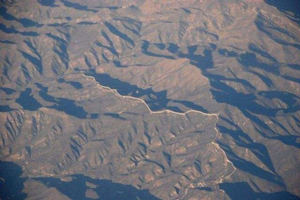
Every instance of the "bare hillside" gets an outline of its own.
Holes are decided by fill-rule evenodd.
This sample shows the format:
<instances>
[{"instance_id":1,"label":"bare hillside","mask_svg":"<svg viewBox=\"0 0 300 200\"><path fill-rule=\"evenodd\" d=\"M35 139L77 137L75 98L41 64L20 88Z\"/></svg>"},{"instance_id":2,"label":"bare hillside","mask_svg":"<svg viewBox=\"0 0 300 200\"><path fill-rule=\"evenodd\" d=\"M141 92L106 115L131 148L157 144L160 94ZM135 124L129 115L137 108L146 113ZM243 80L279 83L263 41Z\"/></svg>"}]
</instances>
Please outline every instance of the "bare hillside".
<instances>
[{"instance_id":1,"label":"bare hillside","mask_svg":"<svg viewBox=\"0 0 300 200\"><path fill-rule=\"evenodd\" d=\"M123 199L127 200L138 199L200 199L249 199L291 200L300 199L300 2L296 0L277 1L273 0L124 0L0 0L0 199Z\"/></svg>"}]
</instances>

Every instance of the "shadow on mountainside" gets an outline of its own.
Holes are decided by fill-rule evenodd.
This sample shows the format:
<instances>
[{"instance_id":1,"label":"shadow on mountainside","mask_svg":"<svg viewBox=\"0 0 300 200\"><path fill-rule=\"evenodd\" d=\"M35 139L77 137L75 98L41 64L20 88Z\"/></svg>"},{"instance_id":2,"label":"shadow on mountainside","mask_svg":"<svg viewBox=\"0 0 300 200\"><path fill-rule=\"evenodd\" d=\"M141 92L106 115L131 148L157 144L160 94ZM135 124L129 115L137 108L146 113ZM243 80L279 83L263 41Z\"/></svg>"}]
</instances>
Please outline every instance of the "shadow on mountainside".
<instances>
[{"instance_id":1,"label":"shadow on mountainside","mask_svg":"<svg viewBox=\"0 0 300 200\"><path fill-rule=\"evenodd\" d=\"M225 151L228 158L234 165L236 167L239 169L252 175L268 181L276 184L283 187L285 186L283 180L282 182L282 178L276 174L270 172L263 169L251 162L241 157L240 157L232 151L232 150L229 146L224 144L220 144L220 147ZM264 161L263 159L262 162Z\"/></svg>"},{"instance_id":2,"label":"shadow on mountainside","mask_svg":"<svg viewBox=\"0 0 300 200\"><path fill-rule=\"evenodd\" d=\"M109 87L110 88L115 89L123 96L132 96L138 98L142 98L140 97L146 96L148 97L146 101L146 102L152 110L157 111L157 110L166 109L167 105L169 101L166 96L166 91L156 92L151 89L153 88L144 89L131 84L112 77L110 75L102 73L98 73L98 74L92 72L87 75L92 76L93 76L97 82L98 82L103 86Z\"/></svg>"},{"instance_id":3,"label":"shadow on mountainside","mask_svg":"<svg viewBox=\"0 0 300 200\"><path fill-rule=\"evenodd\" d=\"M130 185L125 185L117 183L113 183L112 181L108 180L100 180L91 178L80 174L71 175L72 181L68 182L61 181L60 179L51 177L34 178L34 180L40 181L40 182L49 187L53 187L68 197L73 200L77 200L92 199L88 197L87 198L86 193L88 190L92 190L97 199L106 200L114 200L118 199L127 200L136 200L140 199L147 200L160 200L151 194L146 190L140 190Z\"/></svg>"},{"instance_id":4,"label":"shadow on mountainside","mask_svg":"<svg viewBox=\"0 0 300 200\"><path fill-rule=\"evenodd\" d=\"M43 106L33 97L32 93L32 89L30 88L26 88L25 91L21 92L20 96L16 99L16 102L21 105L23 109L31 111L33 111L37 110Z\"/></svg>"},{"instance_id":5,"label":"shadow on mountainside","mask_svg":"<svg viewBox=\"0 0 300 200\"><path fill-rule=\"evenodd\" d=\"M74 2L65 0L61 0L61 1L64 5L64 6L78 10L82 11L95 12L93 13L97 12L97 10L91 9L90 10L87 6L79 4L79 3Z\"/></svg>"},{"instance_id":6,"label":"shadow on mountainside","mask_svg":"<svg viewBox=\"0 0 300 200\"><path fill-rule=\"evenodd\" d=\"M28 27L39 27L43 26L43 25L36 22L30 19L26 18L17 18L14 16L8 13L7 8L3 7L0 7L0 16L4 19L8 21L15 21L21 24L22 24L22 26L27 28Z\"/></svg>"},{"instance_id":7,"label":"shadow on mountainside","mask_svg":"<svg viewBox=\"0 0 300 200\"><path fill-rule=\"evenodd\" d=\"M176 100L168 99L167 97L167 93L165 90L156 92L151 88L144 89L139 87L112 77L110 75L102 73L97 73L93 71L91 71L86 75L93 76L95 79L100 85L108 87L112 89L117 89L118 93L124 96L130 96L144 99L145 101L152 111L157 111L165 109L168 109L177 112L183 112L178 107L172 106L168 106L168 103L171 102L178 103L183 105L191 109L197 110L205 113L209 112L201 106L188 101Z\"/></svg>"},{"instance_id":8,"label":"shadow on mountainside","mask_svg":"<svg viewBox=\"0 0 300 200\"><path fill-rule=\"evenodd\" d=\"M133 40L127 35L118 30L115 26L108 22L105 22L104 24L108 29L110 32L122 39L128 43L133 47L135 46L135 44Z\"/></svg>"},{"instance_id":9,"label":"shadow on mountainside","mask_svg":"<svg viewBox=\"0 0 300 200\"><path fill-rule=\"evenodd\" d=\"M293 13L293 16L288 18L298 23L300 23L300 5L299 0L286 0L282 1L274 0L265 0L266 3L277 8L279 11L284 12L288 12Z\"/></svg>"},{"instance_id":10,"label":"shadow on mountainside","mask_svg":"<svg viewBox=\"0 0 300 200\"><path fill-rule=\"evenodd\" d=\"M11 106L5 105L0 105L0 112L9 112L15 110L10 107Z\"/></svg>"},{"instance_id":11,"label":"shadow on mountainside","mask_svg":"<svg viewBox=\"0 0 300 200\"><path fill-rule=\"evenodd\" d=\"M218 130L223 134L227 134L229 136L233 138L237 145L248 149L258 158L273 172L275 172L275 169L267 149L265 146L252 140L250 136L244 132L235 124L231 121L225 118L221 117L220 116L221 119L229 124L234 127L234 130L233 130L221 125L217 125Z\"/></svg>"},{"instance_id":12,"label":"shadow on mountainside","mask_svg":"<svg viewBox=\"0 0 300 200\"><path fill-rule=\"evenodd\" d=\"M269 200L299 200L299 197L296 196L290 193L285 191L279 192L270 193L262 192L254 192L247 182L237 182L235 183L223 183L219 185L221 189L225 191L228 196L233 200L241 200L239 199L248 200L256 200L260 199Z\"/></svg>"},{"instance_id":13,"label":"shadow on mountainside","mask_svg":"<svg viewBox=\"0 0 300 200\"><path fill-rule=\"evenodd\" d=\"M60 192L68 197L73 200L77 200L92 199L86 196L87 190L91 190L98 195L97 199L106 200L113 200L117 199L128 200L140 199L147 200L158 200L160 199L150 194L148 190L140 190L130 185L126 185L113 182L109 180L100 180L91 178L80 174L71 175L72 181L68 182L61 181L59 178L48 177L32 178L32 180L38 181L42 183L48 187L54 187ZM22 173L22 168L18 165L12 162L0 161L0 199L6 200L7 199L12 199L21 200L26 199L27 196L28 195L21 191L24 189L24 183L26 180L26 178L21 177Z\"/></svg>"},{"instance_id":14,"label":"shadow on mountainside","mask_svg":"<svg viewBox=\"0 0 300 200\"><path fill-rule=\"evenodd\" d=\"M89 114L89 113L85 111L83 107L77 105L75 101L70 99L64 98L55 97L48 94L48 88L41 85L42 84L36 83L36 85L40 90L38 95L46 101L53 103L53 105L49 106L45 106L46 107L54 109L59 111L66 112L65 113L81 119L91 118L93 119L98 118L98 114L94 113ZM23 110L35 111L43 107L43 105L38 102L32 94L32 89L30 88L26 88L20 95L16 100L16 104L17 103L22 106ZM71 84L74 88L79 89L83 86L81 84L77 82L70 81L65 83ZM0 111L2 112L14 110L7 106L5 105L0 107Z\"/></svg>"},{"instance_id":15,"label":"shadow on mountainside","mask_svg":"<svg viewBox=\"0 0 300 200\"><path fill-rule=\"evenodd\" d=\"M294 113L300 110L299 101L299 97L290 93L282 91L258 91L249 81L241 79L235 76L228 78L224 75L220 74L216 74L211 70L214 66L213 57L213 53L217 50L216 46L212 44L206 48L200 47L204 51L200 54L196 54L199 47L194 45L187 47L187 52L182 52L180 48L175 44L165 44L164 47L175 56L189 59L191 64L195 66L201 70L203 75L207 77L210 82L211 88L211 93L217 102L226 104L238 108L246 117L250 119L254 126L259 127L256 131L266 138L278 140L285 144L300 148L300 144L296 140L300 137L287 132L288 135L281 135L273 130L270 126L263 121L259 116L264 116L269 118L273 118L283 114ZM247 148L253 152L261 162L265 164L272 172L267 171L252 163L240 157L233 152L229 146L220 144L220 145L234 165L241 170L263 179L284 187L284 183L279 175L275 171L270 157L266 147L262 144L257 143L253 140L230 120L226 119L232 127L236 127L232 130L220 125L218 127L221 133L226 134L232 137L237 145ZM271 73L276 76L280 76L278 65L272 65L264 63L258 60L256 54L263 56L276 63L276 59L267 53L250 44L249 49L253 52L239 53L225 49L218 49L218 53L223 56L235 58L246 70L251 73L253 68L259 68L267 73ZM262 105L258 103L263 100L267 101L277 99L285 103L285 107L275 108L268 105ZM249 93L244 93L237 91L229 82L238 84L248 89ZM259 78L270 86L274 83L262 74ZM157 56L153 54L151 56Z\"/></svg>"},{"instance_id":16,"label":"shadow on mountainside","mask_svg":"<svg viewBox=\"0 0 300 200\"><path fill-rule=\"evenodd\" d=\"M39 3L44 6L55 7L57 7L56 3L55 5L55 0L38 0L38 4Z\"/></svg>"},{"instance_id":17,"label":"shadow on mountainside","mask_svg":"<svg viewBox=\"0 0 300 200\"><path fill-rule=\"evenodd\" d=\"M248 81L235 76L229 78L221 74L215 74L211 70L214 66L213 57L213 53L217 50L220 55L227 57L235 58L247 72L254 74L270 87L274 86L272 80L263 74L254 70L255 68L274 75L289 79L296 79L296 78L281 76L279 69L280 65L276 59L268 53L253 44L249 44L249 51L241 53L224 49L218 49L214 43L204 48L196 45L188 46L186 52L183 52L181 48L176 44L172 43L151 43L148 41L143 41L141 48L143 53L149 56L173 59L177 57L189 59L190 63L201 70L202 74L207 77L210 83L211 87L210 91L216 101L220 103L224 103L237 108L248 118L263 131L257 130L263 137L278 140L285 144L300 148L300 143L296 141L300 136L296 136L292 133L287 132L288 135L281 135L275 132L262 120L257 116L263 116L271 118L281 115L298 112L300 109L299 97L291 93L283 91L259 91ZM154 92L152 88L142 89L121 80L111 77L107 74L97 74L93 71L86 75L94 76L96 80L102 85L115 89L122 95L128 95L140 98L144 96L146 102L153 111L164 109L169 109L174 111L181 112L178 107L167 107L169 102L179 103L189 108L207 113L209 112L199 105L196 105L191 102L167 99L166 91ZM268 105L262 105L258 103L264 100L268 101L277 99L285 103L286 107L272 107ZM150 52L148 50L150 46L155 46L161 50L165 50L171 54L166 55ZM239 92L227 82L235 83L247 89L249 93ZM272 64L262 62L258 59L258 55L268 59ZM298 70L299 65L287 64L286 67ZM200 54L196 53L199 47L204 51Z\"/></svg>"},{"instance_id":18,"label":"shadow on mountainside","mask_svg":"<svg viewBox=\"0 0 300 200\"><path fill-rule=\"evenodd\" d=\"M75 117L82 119L88 118L88 113L82 107L78 106L74 100L64 98L54 97L48 94L48 88L41 85L42 84L36 83L36 86L40 89L39 94L44 100L49 102L53 103L53 105L49 107L66 113ZM98 116L96 115L92 115L91 114L92 118L96 118Z\"/></svg>"},{"instance_id":19,"label":"shadow on mountainside","mask_svg":"<svg viewBox=\"0 0 300 200\"><path fill-rule=\"evenodd\" d=\"M298 42L297 39L297 37L292 33L294 32L290 32L283 28L277 26L273 23L269 23L271 22L265 17L261 15L258 15L255 21L255 24L258 29L259 30L264 33L266 34L266 36L273 40L275 42L283 46L288 46L293 47L299 50L300 50L300 46L299 41ZM290 40L296 41L297 41L297 42L293 42ZM288 38L290 39L285 39Z\"/></svg>"},{"instance_id":20,"label":"shadow on mountainside","mask_svg":"<svg viewBox=\"0 0 300 200\"><path fill-rule=\"evenodd\" d=\"M19 34L23 36L31 36L36 37L34 36L39 36L39 33L32 31L19 31L14 28L15 27L9 26L9 27L6 25L2 23L0 23L0 30L6 33L11 34Z\"/></svg>"},{"instance_id":21,"label":"shadow on mountainside","mask_svg":"<svg viewBox=\"0 0 300 200\"><path fill-rule=\"evenodd\" d=\"M296 140L300 136L296 136L291 133L287 133L290 135L280 135L272 130L267 124L258 117L258 115L264 116L272 118L282 114L294 113L300 110L299 97L290 93L282 91L262 91L256 92L256 88L249 82L235 77L233 78L228 78L224 76L214 74L207 69L213 68L213 61L212 54L215 49L214 45L203 50L203 55L196 55L195 52L197 47L195 46L188 47L188 53L183 53L177 50L177 56L187 58L191 61L189 62L201 70L203 75L207 77L210 82L211 88L211 92L215 100L220 103L225 103L237 108L248 118L254 123L266 131L257 131L266 138L279 140L284 143L299 148L300 144ZM258 61L255 54L251 53L246 53L240 54L228 51L224 54L224 48L222 53L226 56L235 57L240 64L245 67L247 71L251 72L251 68L255 67L278 76L280 75L278 68ZM269 100L278 99L286 104L286 108L278 108L268 107L268 105L261 105L257 103L264 99L264 100ZM238 91L230 85L226 83L228 81L239 84L250 91L249 93L242 93ZM268 84L272 84L270 80ZM261 51L260 54L264 54Z\"/></svg>"},{"instance_id":22,"label":"shadow on mountainside","mask_svg":"<svg viewBox=\"0 0 300 200\"><path fill-rule=\"evenodd\" d=\"M22 191L24 187L24 183L26 179L21 177L22 173L22 171L21 167L16 164L12 162L0 161L0 199L6 200L7 199L16 199L21 200L26 198L27 196L26 194L22 192Z\"/></svg>"}]
</instances>

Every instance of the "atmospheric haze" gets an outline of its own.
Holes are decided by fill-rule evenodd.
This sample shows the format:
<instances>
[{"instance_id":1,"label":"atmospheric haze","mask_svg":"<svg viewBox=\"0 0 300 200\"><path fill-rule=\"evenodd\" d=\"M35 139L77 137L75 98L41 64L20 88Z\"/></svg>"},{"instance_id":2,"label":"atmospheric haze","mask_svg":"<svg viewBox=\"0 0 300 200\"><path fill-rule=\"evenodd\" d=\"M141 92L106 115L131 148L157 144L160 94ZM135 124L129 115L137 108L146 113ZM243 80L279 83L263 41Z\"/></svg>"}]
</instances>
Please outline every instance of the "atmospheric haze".
<instances>
[{"instance_id":1,"label":"atmospheric haze","mask_svg":"<svg viewBox=\"0 0 300 200\"><path fill-rule=\"evenodd\" d=\"M292 200L300 198L300 0L292 0L92 0L0 0L0 195L0 199L53 199L154 200L219 200L224 199L241 200L265 199L272 200Z\"/></svg>"}]
</instances>

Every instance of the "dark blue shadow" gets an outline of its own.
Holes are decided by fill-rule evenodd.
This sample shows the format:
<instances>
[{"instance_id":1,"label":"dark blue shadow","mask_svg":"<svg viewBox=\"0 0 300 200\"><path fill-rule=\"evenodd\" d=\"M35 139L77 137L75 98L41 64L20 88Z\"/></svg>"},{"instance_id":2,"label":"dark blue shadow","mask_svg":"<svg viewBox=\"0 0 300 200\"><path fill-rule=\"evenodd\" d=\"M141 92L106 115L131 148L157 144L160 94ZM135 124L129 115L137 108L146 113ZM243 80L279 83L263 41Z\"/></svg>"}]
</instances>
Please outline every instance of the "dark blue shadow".
<instances>
[{"instance_id":1,"label":"dark blue shadow","mask_svg":"<svg viewBox=\"0 0 300 200\"><path fill-rule=\"evenodd\" d=\"M170 59L175 59L175 57L169 55L165 55L156 53L149 51L149 49L150 45L154 45L155 46L159 49L165 49L165 45L161 43L158 43L152 44L148 41L144 40L142 44L141 49L144 54L149 56L165 58ZM173 43L173 45L169 46L168 51L172 52L176 51L176 47Z\"/></svg>"},{"instance_id":2,"label":"dark blue shadow","mask_svg":"<svg viewBox=\"0 0 300 200\"><path fill-rule=\"evenodd\" d=\"M9 112L15 110L9 107L11 106L5 105L0 105L0 112Z\"/></svg>"},{"instance_id":3,"label":"dark blue shadow","mask_svg":"<svg viewBox=\"0 0 300 200\"><path fill-rule=\"evenodd\" d=\"M119 114L115 113L105 113L102 115L107 116L109 116L115 119L126 120L126 118L120 116Z\"/></svg>"},{"instance_id":4,"label":"dark blue shadow","mask_svg":"<svg viewBox=\"0 0 300 200\"><path fill-rule=\"evenodd\" d=\"M47 177L43 178L35 178L33 179L39 181L49 187L53 187L65 195L69 198L73 200L80 200L91 199L86 197L85 193L86 193L87 189L92 189L95 193L96 192L100 199L105 200L115 200L119 199L126 200L133 200L137 199L150 200L160 200L154 196L147 190L140 190L130 185L126 185L118 183L115 183L109 180L101 179L103 180L95 179L79 174L70 176L72 177L72 181L68 182L64 182L57 178ZM93 184L95 187L89 188L87 185L87 183Z\"/></svg>"},{"instance_id":5,"label":"dark blue shadow","mask_svg":"<svg viewBox=\"0 0 300 200\"><path fill-rule=\"evenodd\" d=\"M9 40L0 40L0 43L7 44L14 44L16 43Z\"/></svg>"},{"instance_id":6,"label":"dark blue shadow","mask_svg":"<svg viewBox=\"0 0 300 200\"><path fill-rule=\"evenodd\" d=\"M116 89L121 95L126 96L131 96L139 98L146 96L145 100L146 102L152 110L159 110L164 109L166 108L169 101L166 96L166 91L156 92L154 92L151 88L145 89L140 88L136 86L112 77L107 74L97 74L93 72L91 72L86 75L92 76L94 77L96 81L100 83L101 85L109 87L113 89Z\"/></svg>"},{"instance_id":7,"label":"dark blue shadow","mask_svg":"<svg viewBox=\"0 0 300 200\"><path fill-rule=\"evenodd\" d=\"M19 19L8 13L6 8L5 7L1 7L0 10L0 16L6 20L10 21L14 21L18 22L24 26L22 27L41 27L42 25L30 19L26 18L21 18Z\"/></svg>"},{"instance_id":8,"label":"dark blue shadow","mask_svg":"<svg viewBox=\"0 0 300 200\"><path fill-rule=\"evenodd\" d=\"M275 64L271 65L263 63L257 60L256 55L256 54L248 52L245 53L241 54L237 57L237 58L240 63L241 64L245 67L250 68L250 67L257 68L261 69L265 71L273 74L277 75L281 74L279 72L279 66Z\"/></svg>"},{"instance_id":9,"label":"dark blue shadow","mask_svg":"<svg viewBox=\"0 0 300 200\"><path fill-rule=\"evenodd\" d=\"M103 23L105 24L105 25L109 30L109 31L122 39L129 43L132 47L136 45L135 44L133 40L125 34L120 31L114 26L110 23L108 22Z\"/></svg>"},{"instance_id":10,"label":"dark blue shadow","mask_svg":"<svg viewBox=\"0 0 300 200\"><path fill-rule=\"evenodd\" d=\"M228 136L232 137L237 145L248 149L263 163L277 176L276 172L274 168L273 164L267 149L264 145L253 141L250 136L249 136L245 133L235 124L229 120L225 118L221 117L222 121L223 120L229 124L234 127L234 129L230 129L226 127L219 125L217 125L218 130L223 134L227 134Z\"/></svg>"},{"instance_id":11,"label":"dark blue shadow","mask_svg":"<svg viewBox=\"0 0 300 200\"><path fill-rule=\"evenodd\" d=\"M218 53L222 55L222 56L229 57L236 57L238 54L236 52L221 48L219 50L218 48Z\"/></svg>"},{"instance_id":12,"label":"dark blue shadow","mask_svg":"<svg viewBox=\"0 0 300 200\"><path fill-rule=\"evenodd\" d=\"M36 32L30 31L26 31L22 32L18 31L14 28L10 27L8 27L4 24L0 23L0 30L6 33L11 34L19 34L25 36L38 36L40 35Z\"/></svg>"},{"instance_id":13,"label":"dark blue shadow","mask_svg":"<svg viewBox=\"0 0 300 200\"><path fill-rule=\"evenodd\" d=\"M76 89L82 89L83 87L81 83L76 81L67 81L61 78L57 80L59 81L57 82L62 83L66 83L70 85Z\"/></svg>"},{"instance_id":14,"label":"dark blue shadow","mask_svg":"<svg viewBox=\"0 0 300 200\"><path fill-rule=\"evenodd\" d=\"M228 158L234 165L236 167L239 169L252 175L268 181L283 187L285 187L284 183L281 178L281 177L274 173L271 173L259 167L253 163L246 160L240 157L234 153L230 147L224 144L220 144L221 148L225 151ZM257 152L260 153L262 152Z\"/></svg>"},{"instance_id":15,"label":"dark blue shadow","mask_svg":"<svg viewBox=\"0 0 300 200\"><path fill-rule=\"evenodd\" d=\"M118 52L116 50L112 41L106 33L107 32L101 31L102 36L103 36L108 43L109 45L109 47L104 45L98 41L97 41L96 45L97 45L104 48L108 49L113 55L118 56Z\"/></svg>"},{"instance_id":16,"label":"dark blue shadow","mask_svg":"<svg viewBox=\"0 0 300 200\"><path fill-rule=\"evenodd\" d=\"M128 66L121 64L121 62L117 60L114 60L113 62L116 67L123 68Z\"/></svg>"},{"instance_id":17,"label":"dark blue shadow","mask_svg":"<svg viewBox=\"0 0 300 200\"><path fill-rule=\"evenodd\" d=\"M268 137L271 139L275 139L280 141L287 145L293 146L297 148L300 148L300 141L299 143L300 136L290 135L277 135L279 136Z\"/></svg>"},{"instance_id":18,"label":"dark blue shadow","mask_svg":"<svg viewBox=\"0 0 300 200\"><path fill-rule=\"evenodd\" d=\"M298 41L296 37L291 34L285 29L278 27L279 26L270 25L269 21L268 21L261 16L258 16L256 20L255 19L255 23L258 29L264 33L271 39L279 44L283 46L291 46L298 49L298 50L300 49L300 45L297 43L292 43L287 40L284 39L283 36L278 36L278 34L273 34L273 32L278 32L281 34L279 35L284 35L284 36L292 39L296 41Z\"/></svg>"},{"instance_id":19,"label":"dark blue shadow","mask_svg":"<svg viewBox=\"0 0 300 200\"><path fill-rule=\"evenodd\" d=\"M254 68L259 68L267 73L271 73L276 76L281 76L279 69L280 65L275 58L268 53L253 44L249 44L249 52L243 53L238 53L233 50L221 49L217 49L216 45L212 44L204 48L196 45L187 47L187 51L182 53L181 49L175 44L169 43L165 45L161 44L152 44L147 41L143 41L142 49L145 54L156 57L162 57L162 56L147 52L149 46L154 45L161 49L166 49L176 57L180 57L189 59L190 63L200 69L203 75L207 77L211 86L211 92L215 100L220 103L225 103L233 106L237 108L248 118L255 124L256 124L266 131L257 131L264 137L279 140L284 143L292 146L299 147L299 143L295 142L297 137L289 133L291 135L282 136L272 130L265 122L260 119L257 115L261 115L269 117L274 117L281 114L297 112L300 108L299 101L299 97L293 94L282 91L263 91L257 92L255 87L248 81L234 76L231 79L221 74L215 74L209 70L214 66L212 54L216 49L220 55L235 58L247 71L256 75L270 87L273 85L272 80L266 76L255 71ZM260 146L250 141L247 145L250 145L253 151L255 151L258 157L261 156L261 159L271 168L272 168L271 164L265 159L268 159L265 150ZM267 105L262 105L258 103L262 99L275 99L275 98L284 102L287 106L287 108L283 107L278 108L270 107ZM230 82L237 83L245 88L250 92L246 93L239 92L226 82ZM207 111L200 107L193 105L189 102L177 102L191 108L202 111ZM264 63L257 58L257 54L271 61L273 63L271 64ZM287 67L297 70L300 69L299 65L292 65L288 64ZM196 54L198 48L202 48L202 54ZM177 100L171 100L175 102Z\"/></svg>"},{"instance_id":20,"label":"dark blue shadow","mask_svg":"<svg viewBox=\"0 0 300 200\"><path fill-rule=\"evenodd\" d=\"M38 109L43 106L31 95L32 89L30 88L26 88L26 90L22 92L21 92L20 96L16 99L16 102L21 105L23 109L33 111L38 110Z\"/></svg>"},{"instance_id":21,"label":"dark blue shadow","mask_svg":"<svg viewBox=\"0 0 300 200\"><path fill-rule=\"evenodd\" d=\"M62 3L67 7L73 8L77 10L86 11L93 12L97 12L97 10L91 9L90 9L86 6L84 6L80 4L73 2L65 0L61 0Z\"/></svg>"},{"instance_id":22,"label":"dark blue shadow","mask_svg":"<svg viewBox=\"0 0 300 200\"><path fill-rule=\"evenodd\" d=\"M56 3L55 5L55 0L38 0L39 3L44 6L55 7L57 7Z\"/></svg>"},{"instance_id":23,"label":"dark blue shadow","mask_svg":"<svg viewBox=\"0 0 300 200\"><path fill-rule=\"evenodd\" d=\"M85 75L93 76L97 82L99 82L101 85L106 86L110 88L115 89L122 95L125 96L132 96L138 98L143 98L152 111L157 111L165 109L168 109L177 112L183 112L178 107L168 106L168 103L171 102L178 103L183 105L189 108L207 113L207 110L202 107L202 106L195 104L192 102L181 100L175 100L169 99L168 100L166 91L162 91L156 92L152 90L152 88L143 89L136 86L112 77L110 75L106 74L98 74L93 71L91 71Z\"/></svg>"},{"instance_id":24,"label":"dark blue shadow","mask_svg":"<svg viewBox=\"0 0 300 200\"><path fill-rule=\"evenodd\" d=\"M180 52L177 54L181 57L188 58L192 64L199 68L202 71L203 75L207 77L212 87L211 91L213 95L217 102L221 103L225 103L239 108L240 110L263 115L271 116L275 116L277 112L284 109L275 109L262 106L256 103L257 98L255 94L247 94L241 93L237 91L232 87L225 83L225 81L229 81L238 83L249 89L254 91L255 87L251 85L248 81L242 79L236 78L228 78L224 76L220 75L214 75L207 70L213 67L212 51L213 52L215 48L212 44L212 47L205 48L202 55L196 55L197 46L192 46L188 47L188 53L184 53ZM240 55L234 52L223 49L219 49L218 52L222 55L233 57L238 56L237 58L243 66L257 66L266 70L273 73L278 74L277 69L272 69L267 66L262 64L257 61L255 54L248 53Z\"/></svg>"},{"instance_id":25,"label":"dark blue shadow","mask_svg":"<svg viewBox=\"0 0 300 200\"><path fill-rule=\"evenodd\" d=\"M293 17L290 16L289 18L294 21L298 23L300 23L300 5L299 0L286 0L282 1L278 0L265 0L266 3L270 5L275 7L282 12L288 12L293 13Z\"/></svg>"},{"instance_id":26,"label":"dark blue shadow","mask_svg":"<svg viewBox=\"0 0 300 200\"><path fill-rule=\"evenodd\" d=\"M282 91L261 91L263 92L258 92L258 96L259 95L266 98L271 100L274 99L278 99L285 103L287 107L288 108L282 109L284 113L294 113L300 110L300 106L299 101L300 103L300 98L297 96L291 93Z\"/></svg>"},{"instance_id":27,"label":"dark blue shadow","mask_svg":"<svg viewBox=\"0 0 300 200\"><path fill-rule=\"evenodd\" d=\"M94 25L98 23L94 22L82 21L84 22L80 22L77 24L82 25Z\"/></svg>"},{"instance_id":28,"label":"dark blue shadow","mask_svg":"<svg viewBox=\"0 0 300 200\"><path fill-rule=\"evenodd\" d=\"M0 161L0 199L7 200L11 199L14 200L21 200L26 199L27 195L24 193L22 191L24 187L24 183L26 179L21 177L22 173L22 168L16 164L12 162Z\"/></svg>"},{"instance_id":29,"label":"dark blue shadow","mask_svg":"<svg viewBox=\"0 0 300 200\"><path fill-rule=\"evenodd\" d=\"M14 89L4 87L0 87L0 90L4 91L7 95L10 95L16 92Z\"/></svg>"},{"instance_id":30,"label":"dark blue shadow","mask_svg":"<svg viewBox=\"0 0 300 200\"><path fill-rule=\"evenodd\" d=\"M36 83L37 87L40 89L39 94L43 99L49 102L53 103L53 105L49 107L66 113L75 117L83 119L88 117L88 114L82 107L78 106L74 100L72 100L64 98L57 98L52 96L48 94L48 88L41 85L42 84Z\"/></svg>"},{"instance_id":31,"label":"dark blue shadow","mask_svg":"<svg viewBox=\"0 0 300 200\"><path fill-rule=\"evenodd\" d=\"M37 54L38 58L35 57L23 51L19 50L20 52L26 60L28 60L31 64L32 62L32 64L39 73L42 74L43 72L43 67L41 59L42 58L38 55Z\"/></svg>"},{"instance_id":32,"label":"dark blue shadow","mask_svg":"<svg viewBox=\"0 0 300 200\"><path fill-rule=\"evenodd\" d=\"M248 183L244 182L238 182L234 183L223 183L219 185L220 189L224 190L229 197L233 200L241 200L239 199L248 200L299 200L299 197L296 196L290 193L285 191L279 192L270 193L262 192L256 192L250 187Z\"/></svg>"},{"instance_id":33,"label":"dark blue shadow","mask_svg":"<svg viewBox=\"0 0 300 200\"><path fill-rule=\"evenodd\" d=\"M176 54L178 52L179 48L176 44L172 43L169 43L167 49L170 53Z\"/></svg>"},{"instance_id":34,"label":"dark blue shadow","mask_svg":"<svg viewBox=\"0 0 300 200\"><path fill-rule=\"evenodd\" d=\"M208 111L204 108L203 107L192 102L187 101L183 100L172 100L172 102L179 103L187 107L187 108L191 108L189 109L200 111L205 113L209 113L209 111Z\"/></svg>"},{"instance_id":35,"label":"dark blue shadow","mask_svg":"<svg viewBox=\"0 0 300 200\"><path fill-rule=\"evenodd\" d=\"M0 30L6 33L10 33L8 34L13 33L18 34L19 32L13 28L9 27L8 27L4 24L0 23Z\"/></svg>"},{"instance_id":36,"label":"dark blue shadow","mask_svg":"<svg viewBox=\"0 0 300 200\"><path fill-rule=\"evenodd\" d=\"M253 52L258 54L268 59L273 62L278 62L276 58L275 58L267 52L263 50L256 45L252 43L250 43L248 47L250 51L251 50ZM234 55L237 56L238 56L238 54Z\"/></svg>"}]
</instances>

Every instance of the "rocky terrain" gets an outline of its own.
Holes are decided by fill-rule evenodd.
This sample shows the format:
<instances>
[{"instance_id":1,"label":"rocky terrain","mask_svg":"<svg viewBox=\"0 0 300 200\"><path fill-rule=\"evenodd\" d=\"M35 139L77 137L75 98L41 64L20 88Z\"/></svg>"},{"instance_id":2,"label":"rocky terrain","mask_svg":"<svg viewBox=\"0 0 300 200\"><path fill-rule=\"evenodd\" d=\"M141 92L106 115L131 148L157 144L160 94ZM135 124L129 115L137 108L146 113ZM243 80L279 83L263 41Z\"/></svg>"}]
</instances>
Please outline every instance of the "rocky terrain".
<instances>
[{"instance_id":1,"label":"rocky terrain","mask_svg":"<svg viewBox=\"0 0 300 200\"><path fill-rule=\"evenodd\" d=\"M167 199L260 199L291 200L300 198L300 6L299 0L278 1L274 0L123 0L1 0L0 19L0 199L126 199Z\"/></svg>"}]
</instances>

